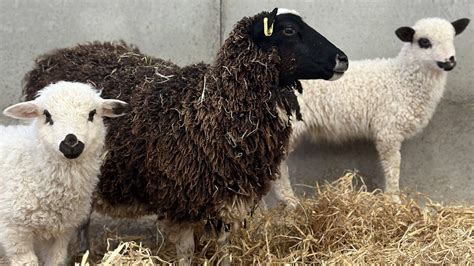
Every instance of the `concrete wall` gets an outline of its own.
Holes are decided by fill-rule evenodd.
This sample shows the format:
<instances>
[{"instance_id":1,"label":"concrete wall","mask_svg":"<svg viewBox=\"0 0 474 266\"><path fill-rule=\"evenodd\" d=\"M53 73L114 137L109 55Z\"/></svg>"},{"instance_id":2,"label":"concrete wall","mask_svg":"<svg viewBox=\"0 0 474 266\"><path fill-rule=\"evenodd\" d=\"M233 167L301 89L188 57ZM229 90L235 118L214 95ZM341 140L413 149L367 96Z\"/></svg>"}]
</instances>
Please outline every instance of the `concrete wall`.
<instances>
[{"instance_id":1,"label":"concrete wall","mask_svg":"<svg viewBox=\"0 0 474 266\"><path fill-rule=\"evenodd\" d=\"M175 61L180 64L202 61L210 62L219 45L232 28L233 24L242 17L253 15L263 10L270 10L277 6L295 9L301 13L306 21L347 53L351 60L376 57L390 57L396 55L401 44L393 33L398 26L411 25L419 18L430 16L438 16L453 20L463 17L474 18L474 0L302 0L298 1L242 0L181 0L177 1L155 0L46 0L5 0L0 2L0 110L18 100L23 74L30 69L36 56L55 48L63 47L86 41L122 39L136 44L146 53ZM445 96L430 124L422 134L404 143L402 151L401 185L428 193L440 200L462 200L474 202L474 171L474 89L471 84L474 80L472 72L474 65L474 25L470 25L466 31L456 39L458 66L450 75ZM314 184L315 180L334 179L346 169L357 169L366 177L373 188L382 183L382 176L374 148L371 143L358 142L342 146L305 144L290 157L290 172L295 183Z\"/></svg>"}]
</instances>

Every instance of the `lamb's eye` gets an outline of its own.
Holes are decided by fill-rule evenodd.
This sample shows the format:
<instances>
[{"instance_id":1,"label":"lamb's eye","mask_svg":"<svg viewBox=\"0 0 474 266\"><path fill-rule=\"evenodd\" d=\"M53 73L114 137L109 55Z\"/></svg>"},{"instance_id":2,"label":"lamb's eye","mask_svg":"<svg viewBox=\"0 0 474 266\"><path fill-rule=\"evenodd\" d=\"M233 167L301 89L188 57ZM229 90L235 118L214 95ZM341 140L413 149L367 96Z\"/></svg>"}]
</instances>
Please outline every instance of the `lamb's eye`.
<instances>
[{"instance_id":1,"label":"lamb's eye","mask_svg":"<svg viewBox=\"0 0 474 266\"><path fill-rule=\"evenodd\" d=\"M296 30L295 29L291 27L288 27L283 29L283 34L287 36L292 36L296 34Z\"/></svg>"},{"instance_id":2,"label":"lamb's eye","mask_svg":"<svg viewBox=\"0 0 474 266\"><path fill-rule=\"evenodd\" d=\"M44 111L43 115L44 114L46 118L45 123L51 125L55 124L54 123L54 121L52 119L51 115L48 110L44 110Z\"/></svg>"},{"instance_id":3,"label":"lamb's eye","mask_svg":"<svg viewBox=\"0 0 474 266\"><path fill-rule=\"evenodd\" d=\"M429 39L425 38L420 38L418 41L418 45L419 43L420 48L427 49L432 47L432 45Z\"/></svg>"},{"instance_id":4,"label":"lamb's eye","mask_svg":"<svg viewBox=\"0 0 474 266\"><path fill-rule=\"evenodd\" d=\"M90 111L88 119L88 121L92 122L96 113L96 112L95 108L94 110Z\"/></svg>"}]
</instances>

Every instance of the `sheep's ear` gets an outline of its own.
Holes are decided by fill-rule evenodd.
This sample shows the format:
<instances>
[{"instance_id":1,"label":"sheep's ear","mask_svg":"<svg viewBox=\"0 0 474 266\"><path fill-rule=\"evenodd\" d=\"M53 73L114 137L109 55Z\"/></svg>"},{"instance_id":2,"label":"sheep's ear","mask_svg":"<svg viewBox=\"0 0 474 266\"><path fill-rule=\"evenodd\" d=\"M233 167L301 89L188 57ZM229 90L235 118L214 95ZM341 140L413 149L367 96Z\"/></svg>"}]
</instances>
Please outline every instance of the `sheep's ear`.
<instances>
[{"instance_id":1,"label":"sheep's ear","mask_svg":"<svg viewBox=\"0 0 474 266\"><path fill-rule=\"evenodd\" d=\"M128 113L130 109L129 105L125 102L118 100L108 99L102 101L101 105L98 109L98 114L104 117L118 117L124 115Z\"/></svg>"},{"instance_id":2,"label":"sheep's ear","mask_svg":"<svg viewBox=\"0 0 474 266\"><path fill-rule=\"evenodd\" d=\"M409 27L399 27L395 32L398 38L404 42L412 42L414 37L415 31L413 28Z\"/></svg>"},{"instance_id":3,"label":"sheep's ear","mask_svg":"<svg viewBox=\"0 0 474 266\"><path fill-rule=\"evenodd\" d=\"M278 8L274 8L270 13L268 16L268 26L273 25L273 23L274 23L278 12Z\"/></svg>"},{"instance_id":4,"label":"sheep's ear","mask_svg":"<svg viewBox=\"0 0 474 266\"><path fill-rule=\"evenodd\" d=\"M453 26L455 30L455 35L459 35L460 34L465 30L468 25L470 21L470 20L466 18L462 18L462 19L457 20L451 23Z\"/></svg>"},{"instance_id":5,"label":"sheep's ear","mask_svg":"<svg viewBox=\"0 0 474 266\"><path fill-rule=\"evenodd\" d=\"M264 50L268 50L271 46L268 38L272 35L267 36L264 32L271 33L273 29L270 29L274 23L278 9L279 8L275 8L272 12L268 13L268 15L264 15L257 17L250 27L250 37L256 45L260 48ZM267 30L265 30L265 23L267 27Z\"/></svg>"},{"instance_id":6,"label":"sheep's ear","mask_svg":"<svg viewBox=\"0 0 474 266\"><path fill-rule=\"evenodd\" d=\"M3 114L10 117L18 119L29 119L37 117L41 115L40 107L33 101L29 101L27 102L19 103L11 106L7 108L3 111Z\"/></svg>"}]
</instances>

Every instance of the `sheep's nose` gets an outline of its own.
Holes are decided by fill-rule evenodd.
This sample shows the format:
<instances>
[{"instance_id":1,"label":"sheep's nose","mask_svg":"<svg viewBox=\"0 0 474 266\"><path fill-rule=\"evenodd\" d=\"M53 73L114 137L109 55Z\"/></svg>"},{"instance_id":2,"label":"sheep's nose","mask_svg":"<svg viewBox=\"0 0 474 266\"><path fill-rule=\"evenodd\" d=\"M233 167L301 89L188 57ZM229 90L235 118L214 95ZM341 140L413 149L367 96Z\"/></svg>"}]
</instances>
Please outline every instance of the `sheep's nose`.
<instances>
[{"instance_id":1,"label":"sheep's nose","mask_svg":"<svg viewBox=\"0 0 474 266\"><path fill-rule=\"evenodd\" d=\"M336 57L336 59L342 62L348 62L348 59L346 55L345 54L339 55L341 54L337 54Z\"/></svg>"},{"instance_id":2,"label":"sheep's nose","mask_svg":"<svg viewBox=\"0 0 474 266\"><path fill-rule=\"evenodd\" d=\"M74 159L80 156L83 151L85 146L83 142L79 141L75 135L73 134L68 134L63 141L62 140L59 146L60 153L61 152L64 156L69 159Z\"/></svg>"},{"instance_id":3,"label":"sheep's nose","mask_svg":"<svg viewBox=\"0 0 474 266\"><path fill-rule=\"evenodd\" d=\"M73 134L69 134L65 136L64 142L65 144L71 147L75 147L73 146L77 145L78 141L77 137Z\"/></svg>"},{"instance_id":4,"label":"sheep's nose","mask_svg":"<svg viewBox=\"0 0 474 266\"><path fill-rule=\"evenodd\" d=\"M444 62L437 62L437 65L442 69L446 71L450 71L455 68L456 64L457 64L454 56L451 56L449 59Z\"/></svg>"},{"instance_id":5,"label":"sheep's nose","mask_svg":"<svg viewBox=\"0 0 474 266\"><path fill-rule=\"evenodd\" d=\"M341 73L345 72L348 68L348 59L346 55L344 54L337 54L336 57L336 64L333 70L334 72Z\"/></svg>"}]
</instances>

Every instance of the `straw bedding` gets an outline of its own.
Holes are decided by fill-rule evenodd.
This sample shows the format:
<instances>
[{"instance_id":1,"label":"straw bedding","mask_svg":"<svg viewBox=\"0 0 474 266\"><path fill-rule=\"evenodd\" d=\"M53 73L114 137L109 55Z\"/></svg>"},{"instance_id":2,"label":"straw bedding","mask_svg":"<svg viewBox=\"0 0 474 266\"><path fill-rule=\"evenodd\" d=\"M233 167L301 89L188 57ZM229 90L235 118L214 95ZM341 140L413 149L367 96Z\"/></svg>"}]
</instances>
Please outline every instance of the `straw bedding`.
<instances>
[{"instance_id":1,"label":"straw bedding","mask_svg":"<svg viewBox=\"0 0 474 266\"><path fill-rule=\"evenodd\" d=\"M296 210L292 211L279 207L266 211L257 211L247 223L245 228L240 229L232 236L228 250L232 264L267 263L400 263L463 263L474 262L474 206L445 206L438 204L419 194L413 200L401 194L402 204L395 203L378 191L368 192L360 177L352 173L348 173L338 181L316 188L316 196L300 199L300 203ZM144 239L139 236L119 239L115 236L115 241L110 240L108 250L94 250L106 254L97 261L105 265L119 263L123 265L144 265L169 262L173 261L173 248L153 241L139 243ZM195 254L194 262L212 264L221 260L224 253L213 241L202 238ZM418 202L424 202L423 207Z\"/></svg>"}]
</instances>

